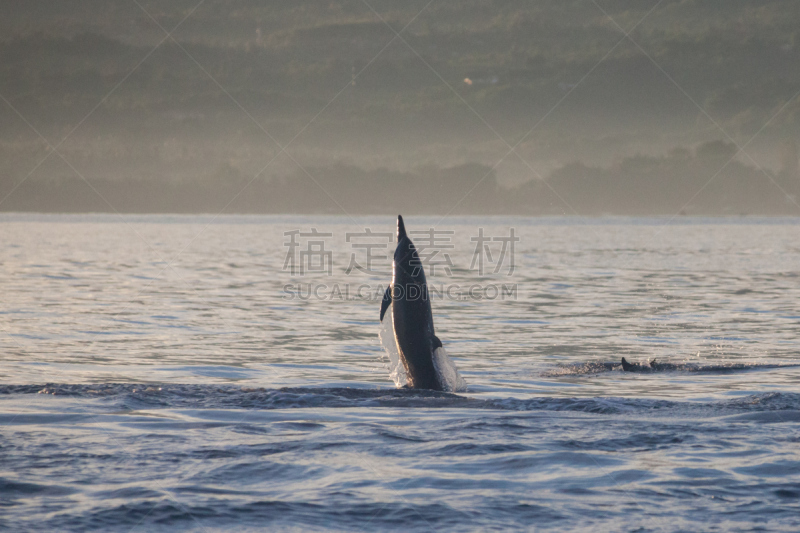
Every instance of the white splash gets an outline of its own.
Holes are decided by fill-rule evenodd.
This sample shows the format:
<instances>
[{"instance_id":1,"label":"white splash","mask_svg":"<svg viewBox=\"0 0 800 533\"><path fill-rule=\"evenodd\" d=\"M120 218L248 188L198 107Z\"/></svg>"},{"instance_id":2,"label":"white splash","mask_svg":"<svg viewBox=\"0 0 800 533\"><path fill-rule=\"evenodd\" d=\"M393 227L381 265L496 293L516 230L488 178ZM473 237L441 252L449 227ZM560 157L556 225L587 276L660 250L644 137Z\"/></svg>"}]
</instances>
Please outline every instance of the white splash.
<instances>
[{"instance_id":1,"label":"white splash","mask_svg":"<svg viewBox=\"0 0 800 533\"><path fill-rule=\"evenodd\" d=\"M379 338L388 358L388 365L390 376L398 387L404 387L408 381L404 366L400 360L393 329L391 309L390 305L381 324L379 332ZM433 363L441 384L446 392L466 391L466 382L459 374L453 362L448 356L445 350L442 346L434 351Z\"/></svg>"},{"instance_id":2,"label":"white splash","mask_svg":"<svg viewBox=\"0 0 800 533\"><path fill-rule=\"evenodd\" d=\"M388 365L391 377L398 388L407 385L407 377L404 366L401 362L394 335L392 320L392 307L390 303L380 327L379 336L382 345L388 357L389 361Z\"/></svg>"},{"instance_id":3,"label":"white splash","mask_svg":"<svg viewBox=\"0 0 800 533\"><path fill-rule=\"evenodd\" d=\"M434 350L433 363L441 384L446 392L457 392L466 390L466 381L460 376L454 363L448 356L443 346Z\"/></svg>"}]
</instances>

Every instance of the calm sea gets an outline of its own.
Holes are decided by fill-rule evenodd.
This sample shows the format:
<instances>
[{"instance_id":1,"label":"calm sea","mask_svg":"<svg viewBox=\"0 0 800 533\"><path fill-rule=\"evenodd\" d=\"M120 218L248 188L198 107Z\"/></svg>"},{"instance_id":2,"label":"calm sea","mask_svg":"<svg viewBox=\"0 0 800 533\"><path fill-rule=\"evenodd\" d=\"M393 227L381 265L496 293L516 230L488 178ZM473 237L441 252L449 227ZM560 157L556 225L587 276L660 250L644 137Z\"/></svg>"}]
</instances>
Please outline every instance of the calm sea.
<instances>
[{"instance_id":1,"label":"calm sea","mask_svg":"<svg viewBox=\"0 0 800 533\"><path fill-rule=\"evenodd\" d=\"M379 340L379 299L387 283L395 217L23 215L0 214L0 529L78 531L359 530L444 531L533 529L639 531L800 530L800 219L565 219L405 217L423 257L434 294L433 311L437 332L468 386L457 394L399 390ZM624 373L618 366L621 357L646 365L655 358L658 372Z\"/></svg>"}]
</instances>

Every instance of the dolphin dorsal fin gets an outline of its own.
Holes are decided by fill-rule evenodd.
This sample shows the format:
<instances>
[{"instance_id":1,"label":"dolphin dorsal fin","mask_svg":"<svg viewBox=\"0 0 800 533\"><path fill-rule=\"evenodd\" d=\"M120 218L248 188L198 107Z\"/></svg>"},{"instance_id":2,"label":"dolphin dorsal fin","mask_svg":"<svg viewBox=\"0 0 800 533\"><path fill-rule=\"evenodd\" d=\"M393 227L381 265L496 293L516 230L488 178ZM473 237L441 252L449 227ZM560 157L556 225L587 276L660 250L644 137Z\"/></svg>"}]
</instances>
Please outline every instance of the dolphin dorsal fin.
<instances>
[{"instance_id":1,"label":"dolphin dorsal fin","mask_svg":"<svg viewBox=\"0 0 800 533\"><path fill-rule=\"evenodd\" d=\"M407 236L402 215L398 215L397 224L397 238L398 242Z\"/></svg>"}]
</instances>

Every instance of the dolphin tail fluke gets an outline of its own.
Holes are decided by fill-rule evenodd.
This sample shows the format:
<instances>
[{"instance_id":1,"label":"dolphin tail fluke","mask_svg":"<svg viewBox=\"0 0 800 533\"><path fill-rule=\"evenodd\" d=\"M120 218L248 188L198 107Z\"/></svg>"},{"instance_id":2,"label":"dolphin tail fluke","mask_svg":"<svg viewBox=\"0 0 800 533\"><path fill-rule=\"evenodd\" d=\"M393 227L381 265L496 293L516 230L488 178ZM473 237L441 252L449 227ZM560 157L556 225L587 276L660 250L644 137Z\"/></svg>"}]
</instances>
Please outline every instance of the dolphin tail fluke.
<instances>
[{"instance_id":1,"label":"dolphin tail fluke","mask_svg":"<svg viewBox=\"0 0 800 533\"><path fill-rule=\"evenodd\" d=\"M389 285L386 290L384 294L381 306L380 315L380 321L382 322L387 309L392 302L391 285Z\"/></svg>"},{"instance_id":2,"label":"dolphin tail fluke","mask_svg":"<svg viewBox=\"0 0 800 533\"><path fill-rule=\"evenodd\" d=\"M405 228L403 219L401 215L398 215L397 224L397 236L398 242L402 239L407 236Z\"/></svg>"}]
</instances>

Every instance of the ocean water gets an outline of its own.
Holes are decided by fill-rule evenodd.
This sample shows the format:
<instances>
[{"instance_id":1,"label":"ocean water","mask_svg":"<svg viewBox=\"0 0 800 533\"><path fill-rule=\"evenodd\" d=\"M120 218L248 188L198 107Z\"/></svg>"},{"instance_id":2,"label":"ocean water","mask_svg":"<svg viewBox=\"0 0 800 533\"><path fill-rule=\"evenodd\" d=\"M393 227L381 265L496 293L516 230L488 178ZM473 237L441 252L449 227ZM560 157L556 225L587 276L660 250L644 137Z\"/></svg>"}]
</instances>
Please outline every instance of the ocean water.
<instances>
[{"instance_id":1,"label":"ocean water","mask_svg":"<svg viewBox=\"0 0 800 533\"><path fill-rule=\"evenodd\" d=\"M394 243L376 233L394 232L394 217L0 215L0 228L0 529L79 531L328 531L474 531L497 530L733 531L800 530L800 221L796 219L562 219L405 217L409 231L434 231L426 256L436 329L467 388L454 394L399 389L402 379L380 344L378 314ZM621 356L651 372L621 372ZM418 246L431 236L411 234Z\"/></svg>"}]
</instances>

